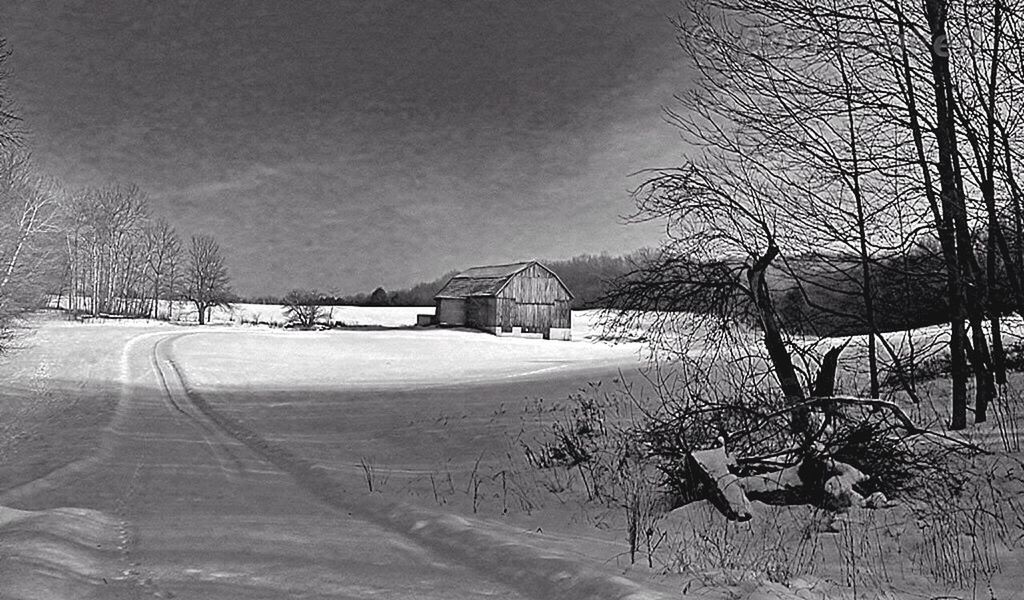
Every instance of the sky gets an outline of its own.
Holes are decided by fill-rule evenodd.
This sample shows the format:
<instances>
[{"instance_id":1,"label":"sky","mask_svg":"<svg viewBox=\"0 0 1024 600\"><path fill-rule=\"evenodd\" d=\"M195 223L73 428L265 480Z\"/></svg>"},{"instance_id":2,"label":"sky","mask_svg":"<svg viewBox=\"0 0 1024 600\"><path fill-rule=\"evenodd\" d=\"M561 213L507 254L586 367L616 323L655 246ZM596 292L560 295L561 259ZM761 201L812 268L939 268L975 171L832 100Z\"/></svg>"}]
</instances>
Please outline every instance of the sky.
<instances>
[{"instance_id":1,"label":"sky","mask_svg":"<svg viewBox=\"0 0 1024 600\"><path fill-rule=\"evenodd\" d=\"M659 225L624 225L637 170L678 165L683 151L678 134L662 117L685 82L685 67L670 20L679 10L675 0L393 0L317 1L81 0L49 1L2 0L0 30L12 49L9 87L38 165L70 189L131 182L145 190L154 213L169 220L181 234L207 233L217 237L227 257L235 291L245 295L277 295L296 287L346 294L404 287L457 268L538 258L564 258L583 253L622 253L658 243Z\"/></svg>"}]
</instances>

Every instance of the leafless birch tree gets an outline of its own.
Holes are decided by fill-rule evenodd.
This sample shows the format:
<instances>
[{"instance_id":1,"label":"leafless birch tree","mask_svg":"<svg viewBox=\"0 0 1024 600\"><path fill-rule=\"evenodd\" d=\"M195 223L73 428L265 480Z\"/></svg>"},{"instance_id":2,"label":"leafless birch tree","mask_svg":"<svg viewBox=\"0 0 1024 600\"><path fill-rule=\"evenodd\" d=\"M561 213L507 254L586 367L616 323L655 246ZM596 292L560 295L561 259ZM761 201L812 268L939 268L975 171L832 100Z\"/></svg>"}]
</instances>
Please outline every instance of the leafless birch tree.
<instances>
[{"instance_id":1,"label":"leafless birch tree","mask_svg":"<svg viewBox=\"0 0 1024 600\"><path fill-rule=\"evenodd\" d=\"M59 240L60 232L60 192L55 185L37 174L28 155L18 150L0 150L0 320L42 305L45 294L54 283L52 277L60 256Z\"/></svg>"}]
</instances>

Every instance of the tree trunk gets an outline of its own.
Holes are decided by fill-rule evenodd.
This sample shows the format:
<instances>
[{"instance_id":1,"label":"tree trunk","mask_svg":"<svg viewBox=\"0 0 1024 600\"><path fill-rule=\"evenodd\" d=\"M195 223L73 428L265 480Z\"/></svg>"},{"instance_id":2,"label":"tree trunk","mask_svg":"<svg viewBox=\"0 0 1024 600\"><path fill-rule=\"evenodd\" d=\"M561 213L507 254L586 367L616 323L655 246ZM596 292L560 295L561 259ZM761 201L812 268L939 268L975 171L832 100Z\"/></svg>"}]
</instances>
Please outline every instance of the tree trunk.
<instances>
[{"instance_id":1,"label":"tree trunk","mask_svg":"<svg viewBox=\"0 0 1024 600\"><path fill-rule=\"evenodd\" d=\"M1007 379L1005 357L1005 351L1002 340L1000 316L996 315L990 318L992 345L993 366L995 373L995 377L996 383L1000 386L1005 386L1007 383Z\"/></svg>"},{"instance_id":2,"label":"tree trunk","mask_svg":"<svg viewBox=\"0 0 1024 600\"><path fill-rule=\"evenodd\" d=\"M984 329L984 312L987 307L987 295L984 288L984 276L975 253L966 212L966 195L964 190L955 130L951 134L953 152L952 156L953 170L956 180L958 204L954 214L958 251L964 277L965 305L972 337L971 364L973 368L975 381L975 424L987 421L987 410L990 403L995 397L995 385L990 348ZM955 100L949 90L947 97L952 113Z\"/></svg>"},{"instance_id":3,"label":"tree trunk","mask_svg":"<svg viewBox=\"0 0 1024 600\"><path fill-rule=\"evenodd\" d=\"M153 317L155 320L159 320L159 278L154 278L153 303Z\"/></svg>"},{"instance_id":4,"label":"tree trunk","mask_svg":"<svg viewBox=\"0 0 1024 600\"><path fill-rule=\"evenodd\" d=\"M766 271L772 262L779 254L779 249L773 245L768 248L765 254L757 259L748 271L748 285L754 301L763 330L765 347L784 396L790 405L801 405L805 398L804 390L800 384L790 355L785 345L765 277ZM792 415L791 430L796 435L805 437L809 430L807 408L796 409Z\"/></svg>"},{"instance_id":5,"label":"tree trunk","mask_svg":"<svg viewBox=\"0 0 1024 600\"><path fill-rule=\"evenodd\" d=\"M903 19L898 19L902 75L909 122L913 138L917 161L921 169L924 188L932 214L946 267L946 292L950 322L951 398L951 429L964 429L966 425L967 366L963 348L965 335L960 270L950 208L950 195L954 193L956 188L951 165L948 160L944 161L945 167L940 169L942 194L936 195L931 168L933 164L925 149L924 132L917 106L914 74L911 68L906 42L908 38ZM934 76L936 56L933 50L933 86L938 103L945 105L945 97L939 78ZM935 9L942 10L942 3L931 1L925 7L931 29L939 28L933 22L931 11ZM941 38L933 32L934 39L945 39L943 22ZM945 137L937 130L935 136L941 140ZM940 152L942 158L948 158L944 153Z\"/></svg>"},{"instance_id":6,"label":"tree trunk","mask_svg":"<svg viewBox=\"0 0 1024 600\"><path fill-rule=\"evenodd\" d=\"M966 428L967 388L967 377L968 373L963 343L966 337L962 262L960 253L965 249L957 248L959 215L964 213L964 204L958 188L958 177L955 170L954 155L956 151L953 113L949 105L949 55L939 45L947 41L946 24L946 3L942 0L926 0L924 6L931 34L931 68L936 107L935 135L939 153L938 169L940 178L941 220L939 235L947 268L947 292L951 325L950 353L951 357L952 396L950 429L957 430Z\"/></svg>"}]
</instances>

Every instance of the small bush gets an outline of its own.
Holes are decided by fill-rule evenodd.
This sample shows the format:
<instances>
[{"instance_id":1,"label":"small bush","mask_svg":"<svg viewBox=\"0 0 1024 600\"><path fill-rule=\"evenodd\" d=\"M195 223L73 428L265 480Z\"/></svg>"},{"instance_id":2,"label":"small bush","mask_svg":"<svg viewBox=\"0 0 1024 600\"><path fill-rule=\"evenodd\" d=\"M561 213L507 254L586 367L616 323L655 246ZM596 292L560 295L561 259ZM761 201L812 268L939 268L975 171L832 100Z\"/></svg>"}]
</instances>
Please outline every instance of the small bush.
<instances>
[{"instance_id":1,"label":"small bush","mask_svg":"<svg viewBox=\"0 0 1024 600\"><path fill-rule=\"evenodd\" d=\"M908 380L917 384L935 380L950 373L951 365L951 360L948 353L941 353L920 360L912 364L908 372L903 376ZM898 373L894 370L886 370L882 377L881 387L889 389L903 389L903 384Z\"/></svg>"},{"instance_id":2,"label":"small bush","mask_svg":"<svg viewBox=\"0 0 1024 600\"><path fill-rule=\"evenodd\" d=\"M628 398L618 393L604 393L597 384L587 389L571 396L567 405L554 412L555 416L546 426L542 439L532 445L523 443L523 450L527 461L536 468L577 472L585 490L587 500L600 506L618 510L624 522L631 562L635 562L642 552L652 568L654 553L664 540L666 535L656 526L664 513L664 494L661 490L661 478L654 467L640 433L625 410L628 406ZM556 480L570 481L567 476Z\"/></svg>"},{"instance_id":3,"label":"small bush","mask_svg":"<svg viewBox=\"0 0 1024 600\"><path fill-rule=\"evenodd\" d=\"M284 311L288 327L311 329L327 324L328 314L324 308L321 294L313 290L293 290L287 293L282 300L284 307Z\"/></svg>"}]
</instances>

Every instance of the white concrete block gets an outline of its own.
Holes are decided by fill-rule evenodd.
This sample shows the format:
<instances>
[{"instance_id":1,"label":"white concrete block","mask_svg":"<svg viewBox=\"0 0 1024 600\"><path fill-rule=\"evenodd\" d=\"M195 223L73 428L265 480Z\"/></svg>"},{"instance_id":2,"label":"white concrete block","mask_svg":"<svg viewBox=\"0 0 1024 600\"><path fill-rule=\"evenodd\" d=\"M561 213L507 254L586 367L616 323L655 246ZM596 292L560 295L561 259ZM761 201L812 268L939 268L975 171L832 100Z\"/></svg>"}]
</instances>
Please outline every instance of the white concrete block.
<instances>
[{"instance_id":1,"label":"white concrete block","mask_svg":"<svg viewBox=\"0 0 1024 600\"><path fill-rule=\"evenodd\" d=\"M571 329L567 328L551 328L549 331L549 339L553 340L566 341L571 341Z\"/></svg>"}]
</instances>

